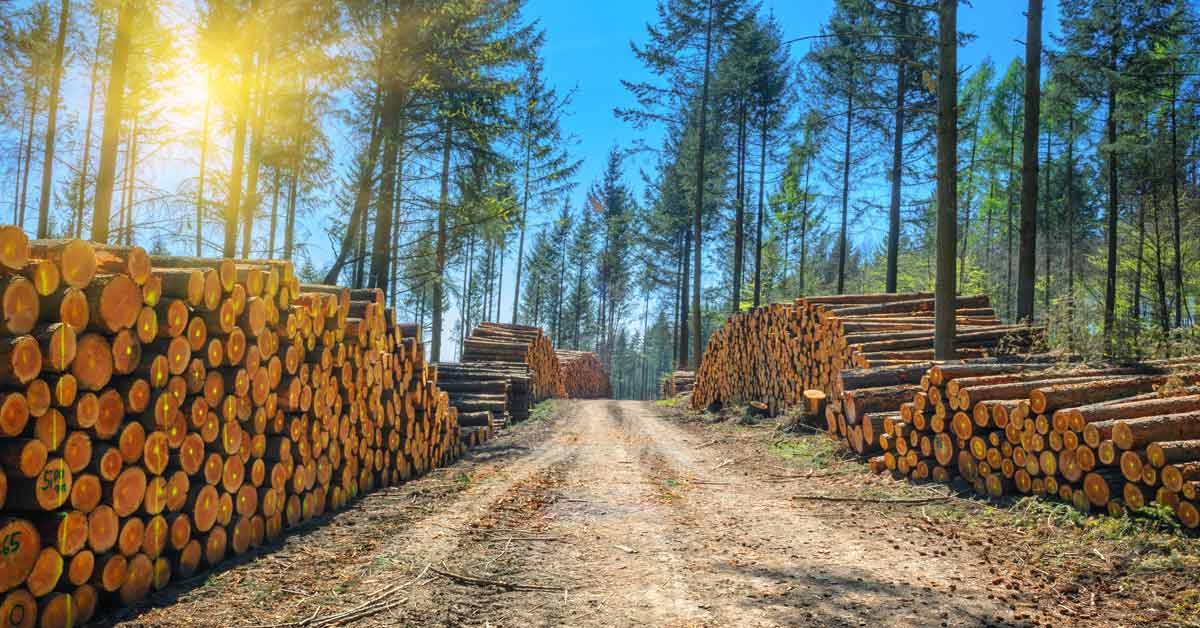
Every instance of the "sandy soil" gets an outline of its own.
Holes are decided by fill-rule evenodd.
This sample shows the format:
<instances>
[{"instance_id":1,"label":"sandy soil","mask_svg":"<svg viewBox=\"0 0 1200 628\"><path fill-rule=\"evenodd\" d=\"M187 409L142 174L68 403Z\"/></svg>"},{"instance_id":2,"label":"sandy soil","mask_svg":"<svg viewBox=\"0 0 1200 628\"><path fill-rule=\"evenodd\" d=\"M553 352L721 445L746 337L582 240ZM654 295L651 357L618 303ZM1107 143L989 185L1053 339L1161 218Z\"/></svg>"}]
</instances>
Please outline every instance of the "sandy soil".
<instances>
[{"instance_id":1,"label":"sandy soil","mask_svg":"<svg viewBox=\"0 0 1200 628\"><path fill-rule=\"evenodd\" d=\"M562 404L558 418L521 425L453 466L406 485L372 494L349 509L289 536L280 546L159 594L145 606L106 619L127 626L311 626L332 625L456 627L596 626L715 627L833 626L957 626L1112 625L1063 605L1036 570L1022 568L1020 551L994 551L986 534L962 533L925 513L924 503L845 502L803 498L857 495L841 475L810 472L799 479L763 450L763 438L739 439L698 424L681 424L650 403L575 400Z\"/></svg>"}]
</instances>

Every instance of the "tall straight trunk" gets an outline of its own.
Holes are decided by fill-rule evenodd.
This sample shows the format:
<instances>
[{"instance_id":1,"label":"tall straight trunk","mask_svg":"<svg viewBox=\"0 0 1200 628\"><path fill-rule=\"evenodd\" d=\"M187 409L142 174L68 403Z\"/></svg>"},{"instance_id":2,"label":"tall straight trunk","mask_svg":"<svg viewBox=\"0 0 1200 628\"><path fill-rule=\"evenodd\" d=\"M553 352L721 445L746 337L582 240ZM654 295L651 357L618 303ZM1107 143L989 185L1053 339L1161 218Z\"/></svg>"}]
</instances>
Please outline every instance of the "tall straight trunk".
<instances>
[{"instance_id":1,"label":"tall straight trunk","mask_svg":"<svg viewBox=\"0 0 1200 628\"><path fill-rule=\"evenodd\" d=\"M688 230L685 234L684 243L684 259L683 264L679 336L680 343L679 352L679 368L686 370L691 364L689 358L689 353L691 345L689 329L690 325L689 317L690 299L689 295L690 289L691 255L692 251L691 242L692 233ZM698 334L698 327L695 328Z\"/></svg>"},{"instance_id":2,"label":"tall straight trunk","mask_svg":"<svg viewBox=\"0 0 1200 628\"><path fill-rule=\"evenodd\" d=\"M445 267L447 251L449 184L452 132L452 125L448 118L442 121L443 140L438 213L438 226L435 251L435 273L433 289L432 318L432 336L430 344L430 359L434 362L440 361L443 320L443 299Z\"/></svg>"},{"instance_id":3,"label":"tall straight trunk","mask_svg":"<svg viewBox=\"0 0 1200 628\"><path fill-rule=\"evenodd\" d=\"M276 168L273 173L272 188L272 201L270 215L268 242L266 254L267 259L274 259L275 251L279 199L280 195L281 181L280 171Z\"/></svg>"},{"instance_id":4,"label":"tall straight trunk","mask_svg":"<svg viewBox=\"0 0 1200 628\"><path fill-rule=\"evenodd\" d=\"M1141 352L1137 342L1141 329L1141 316L1143 308L1142 301L1142 284L1145 242L1145 198L1140 198L1137 203L1138 209L1138 223L1137 248L1132 302L1130 308L1130 318L1133 322L1134 346L1139 355Z\"/></svg>"},{"instance_id":5,"label":"tall straight trunk","mask_svg":"<svg viewBox=\"0 0 1200 628\"><path fill-rule=\"evenodd\" d=\"M760 122L760 155L757 216L756 220L754 296L754 307L758 308L761 304L762 288L762 269L763 227L765 208L765 172L767 165L767 141L768 129L767 116L763 112Z\"/></svg>"},{"instance_id":6,"label":"tall straight trunk","mask_svg":"<svg viewBox=\"0 0 1200 628\"><path fill-rule=\"evenodd\" d=\"M263 138L265 131L265 120L270 78L270 67L271 57L266 52L268 37L264 36L259 55L260 59L254 97L254 118L251 129L250 151L247 169L247 181L242 213L242 239L241 256L247 259L251 257L250 250L252 242L254 221L260 205L258 186L261 166Z\"/></svg>"},{"instance_id":7,"label":"tall straight trunk","mask_svg":"<svg viewBox=\"0 0 1200 628\"><path fill-rule=\"evenodd\" d=\"M696 201L692 216L694 256L693 260L692 313L692 326L694 330L693 344L694 364L698 372L702 359L703 338L701 328L702 253L703 249L702 215L704 204L706 147L707 141L707 110L709 97L710 77L713 47L713 25L714 17L713 0L707 0L707 18L705 42L705 56L699 117L699 135L696 180Z\"/></svg>"},{"instance_id":8,"label":"tall straight trunk","mask_svg":"<svg viewBox=\"0 0 1200 628\"><path fill-rule=\"evenodd\" d=\"M27 139L25 144L24 163L21 179L21 186L19 212L15 223L23 229L25 221L28 198L28 182L31 169L32 153L40 93L40 83L35 79L34 83L33 96L31 100L30 119Z\"/></svg>"},{"instance_id":9,"label":"tall straight trunk","mask_svg":"<svg viewBox=\"0 0 1200 628\"><path fill-rule=\"evenodd\" d=\"M1117 264L1117 237L1119 205L1118 162L1116 152L1117 130L1116 109L1116 94L1115 85L1110 84L1107 95L1106 138L1110 148L1107 155L1108 195L1106 222L1107 262L1103 325L1104 347L1106 353L1111 354L1115 319Z\"/></svg>"},{"instance_id":10,"label":"tall straight trunk","mask_svg":"<svg viewBox=\"0 0 1200 628\"><path fill-rule=\"evenodd\" d=\"M991 205L987 204L985 198L985 205L987 205L985 224L984 261L984 269L990 276L993 271L991 262L993 246L992 239L992 225L993 213ZM989 172L990 183L987 199L995 198L997 182L995 169L993 167Z\"/></svg>"},{"instance_id":11,"label":"tall straight trunk","mask_svg":"<svg viewBox=\"0 0 1200 628\"><path fill-rule=\"evenodd\" d=\"M813 158L810 154L806 161L805 171L804 194L802 199L800 245L801 246L798 274L798 292L797 296L801 297L805 296L805 280L807 245L807 234L809 218L809 184Z\"/></svg>"},{"instance_id":12,"label":"tall straight trunk","mask_svg":"<svg viewBox=\"0 0 1200 628\"><path fill-rule=\"evenodd\" d=\"M972 213L972 203L975 189L974 180L979 130L979 116L977 115L972 124L972 137L970 155L968 162L966 189L966 194L964 199L962 240L959 252L958 287L959 292L964 289L966 273L966 260Z\"/></svg>"},{"instance_id":13,"label":"tall straight trunk","mask_svg":"<svg viewBox=\"0 0 1200 628\"><path fill-rule=\"evenodd\" d=\"M846 116L842 172L842 192L838 247L837 294L845 294L845 270L847 258L847 232L849 191L851 147L851 138L854 110L854 92L849 92L847 96Z\"/></svg>"},{"instance_id":14,"label":"tall straight trunk","mask_svg":"<svg viewBox=\"0 0 1200 628\"><path fill-rule=\"evenodd\" d=\"M684 255L681 235L676 235L676 246L674 284L674 291L672 303L671 342L671 359L674 364L680 364L679 359L681 319L681 309L683 289Z\"/></svg>"},{"instance_id":15,"label":"tall straight trunk","mask_svg":"<svg viewBox=\"0 0 1200 628\"><path fill-rule=\"evenodd\" d=\"M902 195L903 156L904 142L907 72L907 57L909 53L909 39L905 38L900 39L896 78L896 95L894 117L893 149L891 175L891 192L889 212L886 277L886 292L895 293L898 289L898 255L900 235L900 216ZM906 36L908 32L908 21L909 9L902 5L899 9L900 13L901 36Z\"/></svg>"},{"instance_id":16,"label":"tall straight trunk","mask_svg":"<svg viewBox=\"0 0 1200 628\"><path fill-rule=\"evenodd\" d=\"M1153 235L1155 259L1155 279L1157 298L1157 310L1160 328L1165 337L1170 331L1170 314L1167 301L1166 276L1164 269L1162 251L1163 249L1160 224L1161 206L1157 185L1152 184L1152 193L1154 213L1153 222Z\"/></svg>"},{"instance_id":17,"label":"tall straight trunk","mask_svg":"<svg viewBox=\"0 0 1200 628\"><path fill-rule=\"evenodd\" d=\"M514 282L514 299L512 311L511 324L517 324L521 284L522 280L525 233L530 193L530 184L532 161L532 146L533 138L528 127L531 123L528 119L533 116L531 111L527 111L527 127L524 131L524 145L525 151L523 167L523 188L518 240L518 246L516 264L516 272Z\"/></svg>"},{"instance_id":18,"label":"tall straight trunk","mask_svg":"<svg viewBox=\"0 0 1200 628\"><path fill-rule=\"evenodd\" d=\"M85 127L82 161L79 178L78 196L75 216L74 237L78 239L82 238L82 225L85 211L86 185L91 147L95 100L100 61L100 55L104 28L103 15L98 16L95 54L91 68L88 111Z\"/></svg>"},{"instance_id":19,"label":"tall straight trunk","mask_svg":"<svg viewBox=\"0 0 1200 628\"><path fill-rule=\"evenodd\" d=\"M353 262L353 288L365 288L365 262L368 246L367 241L368 225L371 219L371 208L373 204L371 200L374 190L373 181L372 181L367 201L363 208L362 214L358 224L358 231L356 237L356 250Z\"/></svg>"},{"instance_id":20,"label":"tall straight trunk","mask_svg":"<svg viewBox=\"0 0 1200 628\"><path fill-rule=\"evenodd\" d=\"M398 156L402 149L405 138L405 131L402 125L402 108L404 97L394 85L385 99L383 123L383 150L380 193L372 245L370 272L367 286L382 290L386 288L395 242L390 240L394 220L393 207L398 185L397 176Z\"/></svg>"},{"instance_id":21,"label":"tall straight trunk","mask_svg":"<svg viewBox=\"0 0 1200 628\"><path fill-rule=\"evenodd\" d=\"M1052 163L1051 140L1051 133L1047 132L1046 137L1045 171L1043 196L1046 200L1045 210L1039 213L1043 234L1043 253L1044 259L1043 266L1044 278L1043 301L1043 319L1050 313L1051 293L1051 250L1050 239L1051 235L1050 230L1050 167Z\"/></svg>"},{"instance_id":22,"label":"tall straight trunk","mask_svg":"<svg viewBox=\"0 0 1200 628\"><path fill-rule=\"evenodd\" d=\"M555 309L555 327L554 342L556 346L561 346L563 341L562 324L562 312L563 298L566 287L566 254L565 237L563 245L560 249L560 261L558 277L558 286ZM502 297L502 292L498 288L497 295L497 305ZM501 279L503 271L501 270L499 274Z\"/></svg>"},{"instance_id":23,"label":"tall straight trunk","mask_svg":"<svg viewBox=\"0 0 1200 628\"><path fill-rule=\"evenodd\" d=\"M134 192L135 188L138 145L138 133L140 118L140 110L134 109L132 117L132 122L129 139L129 147L127 153L127 160L125 194L123 205L124 216L123 221L123 228L118 235L118 241L123 234L125 246L132 246Z\"/></svg>"},{"instance_id":24,"label":"tall straight trunk","mask_svg":"<svg viewBox=\"0 0 1200 628\"><path fill-rule=\"evenodd\" d=\"M39 205L37 238L49 238L49 212L50 198L53 176L53 165L57 124L57 118L61 81L63 70L66 34L69 26L70 10L70 0L62 0L51 80L49 97L47 126L44 142L41 194Z\"/></svg>"},{"instance_id":25,"label":"tall straight trunk","mask_svg":"<svg viewBox=\"0 0 1200 628\"><path fill-rule=\"evenodd\" d=\"M224 224L224 240L222 252L223 257L231 258L235 256L239 213L241 209L245 146L250 114L250 101L253 72L253 56L247 51L241 55L242 71L238 104L235 114L235 126L233 154Z\"/></svg>"},{"instance_id":26,"label":"tall straight trunk","mask_svg":"<svg viewBox=\"0 0 1200 628\"><path fill-rule=\"evenodd\" d=\"M1172 201L1172 232L1174 253L1172 262L1174 286L1174 324L1177 328L1182 326L1183 320L1183 258L1181 246L1181 231L1179 177L1177 121L1177 79L1174 75L1174 65L1173 67L1172 84L1169 115L1170 121L1171 152L1170 163L1170 178Z\"/></svg>"},{"instance_id":27,"label":"tall straight trunk","mask_svg":"<svg viewBox=\"0 0 1200 628\"><path fill-rule=\"evenodd\" d=\"M956 306L955 282L956 278L957 204L957 12L958 0L938 0L939 23L937 151L937 256L935 290L935 357L940 360L953 359L956 354L955 346Z\"/></svg>"},{"instance_id":28,"label":"tall straight trunk","mask_svg":"<svg viewBox=\"0 0 1200 628\"><path fill-rule=\"evenodd\" d=\"M211 90L212 86L212 74L210 69L207 78L207 86L203 118L197 197L196 212L195 253L197 257L202 257L203 239L204 197L208 144L208 131L210 119L210 113L212 98Z\"/></svg>"},{"instance_id":29,"label":"tall straight trunk","mask_svg":"<svg viewBox=\"0 0 1200 628\"><path fill-rule=\"evenodd\" d=\"M366 152L362 157L355 201L347 228L342 240L337 257L324 279L325 284L336 284L341 271L348 262L351 250L358 249L363 239L361 233L362 229L361 224L365 222L372 199L374 174L381 141L380 124L380 112L381 97L377 89L373 102L371 113L372 119L370 137Z\"/></svg>"},{"instance_id":30,"label":"tall straight trunk","mask_svg":"<svg viewBox=\"0 0 1200 628\"><path fill-rule=\"evenodd\" d=\"M1042 0L1029 0L1027 16L1026 56L1024 90L1024 114L1019 264L1017 286L1017 320L1032 321L1034 312L1034 296L1036 272L1036 253L1038 198L1038 159L1037 140L1039 132L1041 64Z\"/></svg>"},{"instance_id":31,"label":"tall straight trunk","mask_svg":"<svg viewBox=\"0 0 1200 628\"><path fill-rule=\"evenodd\" d=\"M498 296L495 308L494 320L499 321L501 316L500 311L500 305L502 301L504 272L507 248L507 233L501 234L500 245L499 268L497 290Z\"/></svg>"},{"instance_id":32,"label":"tall straight trunk","mask_svg":"<svg viewBox=\"0 0 1200 628\"><path fill-rule=\"evenodd\" d=\"M1015 202L1014 198L1015 140L1015 129L1016 117L1014 111L1009 136L1009 159L1007 173L1008 177L1006 219L1006 277L1005 300L1005 315L1011 318L1014 312L1013 301L1014 283L1013 279L1014 263L1014 250L1013 243Z\"/></svg>"},{"instance_id":33,"label":"tall straight trunk","mask_svg":"<svg viewBox=\"0 0 1200 628\"><path fill-rule=\"evenodd\" d=\"M1068 125L1064 201L1064 210L1067 220L1067 231L1065 235L1067 243L1067 320L1068 348L1074 348L1074 312L1075 302L1074 298L1075 240L1075 213L1073 187L1074 169L1074 163L1075 125L1074 112L1069 112L1068 117Z\"/></svg>"},{"instance_id":34,"label":"tall straight trunk","mask_svg":"<svg viewBox=\"0 0 1200 628\"><path fill-rule=\"evenodd\" d=\"M739 102L736 153L736 166L734 240L733 277L733 287L731 307L732 312L740 311L744 258L745 212L745 173L746 151L746 108L743 98L743 102Z\"/></svg>"},{"instance_id":35,"label":"tall straight trunk","mask_svg":"<svg viewBox=\"0 0 1200 628\"><path fill-rule=\"evenodd\" d=\"M401 222L398 218L401 213L403 197L404 165L403 145L398 152L396 168L396 187L392 213L393 217L391 241L394 247L399 247L400 231ZM397 308L399 298L398 287L399 265L396 260L395 250L390 253L389 273L390 277L390 286L388 302L393 308Z\"/></svg>"},{"instance_id":36,"label":"tall straight trunk","mask_svg":"<svg viewBox=\"0 0 1200 628\"><path fill-rule=\"evenodd\" d=\"M305 143L298 130L294 141L294 153L292 157L288 199L284 233L284 246L283 259L293 260L296 211L299 192L299 183L303 161ZM305 113L307 101L307 77L303 77L302 81L301 100L301 109L298 116L302 121L305 117Z\"/></svg>"},{"instance_id":37,"label":"tall straight trunk","mask_svg":"<svg viewBox=\"0 0 1200 628\"><path fill-rule=\"evenodd\" d=\"M17 159L14 181L12 224L20 226L21 204L21 174L23 170L25 161L24 160L25 147L27 140L27 135L31 135L31 123L27 129L26 122L26 118L22 113L21 120L21 127L19 135L19 141L16 155Z\"/></svg>"},{"instance_id":38,"label":"tall straight trunk","mask_svg":"<svg viewBox=\"0 0 1200 628\"><path fill-rule=\"evenodd\" d=\"M461 362L462 351L470 324L472 283L473 279L472 270L475 242L475 233L470 233L468 240L468 249L463 271L460 316L459 358Z\"/></svg>"}]
</instances>

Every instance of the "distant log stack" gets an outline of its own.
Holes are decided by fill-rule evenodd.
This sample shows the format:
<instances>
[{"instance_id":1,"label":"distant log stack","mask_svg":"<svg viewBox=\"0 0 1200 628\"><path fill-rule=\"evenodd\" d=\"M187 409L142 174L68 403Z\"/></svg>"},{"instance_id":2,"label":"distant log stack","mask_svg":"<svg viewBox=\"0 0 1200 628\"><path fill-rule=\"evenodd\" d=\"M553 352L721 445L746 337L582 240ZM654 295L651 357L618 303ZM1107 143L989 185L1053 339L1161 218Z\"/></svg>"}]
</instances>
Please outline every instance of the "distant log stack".
<instances>
[{"instance_id":1,"label":"distant log stack","mask_svg":"<svg viewBox=\"0 0 1200 628\"><path fill-rule=\"evenodd\" d=\"M661 394L662 398L667 399L692 392L695 381L695 371L673 371L663 377L661 384Z\"/></svg>"},{"instance_id":2,"label":"distant log stack","mask_svg":"<svg viewBox=\"0 0 1200 628\"><path fill-rule=\"evenodd\" d=\"M805 390L818 390L835 400L840 392L836 388L837 377L844 369L889 366L918 365L933 359L933 295L926 293L828 296L803 298L789 304L774 304L731 316L722 328L710 337L696 381L692 404L698 410L730 403L762 403L773 413L803 404ZM1040 328L1002 325L984 295L958 298L956 347L960 358L975 358L1026 351L1041 339ZM836 404L829 404L835 412L840 411Z\"/></svg>"},{"instance_id":3,"label":"distant log stack","mask_svg":"<svg viewBox=\"0 0 1200 628\"><path fill-rule=\"evenodd\" d=\"M598 355L593 352L558 350L556 352L562 371L562 376L568 397L578 399L604 399L612 396L612 390L609 376L604 367Z\"/></svg>"},{"instance_id":4,"label":"distant log stack","mask_svg":"<svg viewBox=\"0 0 1200 628\"><path fill-rule=\"evenodd\" d=\"M6 618L21 617L20 625L58 626L87 623L101 603L133 603L177 577L184 579L231 556L240 555L308 519L345 506L354 496L410 478L457 458L463 447L456 413L426 367L415 326L397 324L378 291L300 285L289 262L150 257L138 247L95 247L83 241L29 241L18 228L0 229L0 265L4 270L3 326L0 333L0 602Z\"/></svg>"},{"instance_id":5,"label":"distant log stack","mask_svg":"<svg viewBox=\"0 0 1200 628\"><path fill-rule=\"evenodd\" d=\"M486 322L480 324L464 342L461 360L462 363L501 362L522 364L528 367L530 380L530 393L534 403L553 397L561 398L566 396L562 372L552 344L541 328Z\"/></svg>"}]
</instances>

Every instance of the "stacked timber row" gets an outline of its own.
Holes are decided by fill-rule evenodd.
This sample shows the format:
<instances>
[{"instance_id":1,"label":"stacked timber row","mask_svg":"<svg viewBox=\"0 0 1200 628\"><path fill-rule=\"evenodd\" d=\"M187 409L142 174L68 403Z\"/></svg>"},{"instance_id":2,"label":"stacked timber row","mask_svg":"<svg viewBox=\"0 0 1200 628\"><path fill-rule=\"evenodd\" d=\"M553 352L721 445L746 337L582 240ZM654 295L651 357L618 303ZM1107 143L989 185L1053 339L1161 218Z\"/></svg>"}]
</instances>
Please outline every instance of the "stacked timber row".
<instances>
[{"instance_id":1,"label":"stacked timber row","mask_svg":"<svg viewBox=\"0 0 1200 628\"><path fill-rule=\"evenodd\" d=\"M959 476L981 494L997 497L1009 494L1028 494L1061 499L1084 511L1099 510L1116 515L1156 502L1173 509L1187 528L1200 528L1200 373L1194 370L1198 357L1163 363L1065 368L1031 364L950 364L930 367L912 398L894 410L866 414L861 424L876 437L884 454L871 459L872 467L916 480L949 481Z\"/></svg>"},{"instance_id":2,"label":"stacked timber row","mask_svg":"<svg viewBox=\"0 0 1200 628\"><path fill-rule=\"evenodd\" d=\"M512 422L527 419L531 405L530 380L529 369L522 364L503 362L488 363L477 362L473 363L435 363L437 386L448 394L451 405L456 408L460 425L466 428L475 428L479 433L475 435L476 445L486 440L497 430Z\"/></svg>"},{"instance_id":3,"label":"stacked timber row","mask_svg":"<svg viewBox=\"0 0 1200 628\"><path fill-rule=\"evenodd\" d=\"M456 415L428 373L414 327L396 324L378 292L299 284L289 262L149 257L139 248L96 247L80 241L28 241L18 229L0 228L0 267L4 268L0 359L0 616L19 625L59 626L84 624L102 603L133 603L174 579L184 579L258 545L373 488L393 484L453 460L462 450Z\"/></svg>"},{"instance_id":4,"label":"stacked timber row","mask_svg":"<svg viewBox=\"0 0 1200 628\"><path fill-rule=\"evenodd\" d=\"M502 362L520 364L528 367L530 382L530 394L534 403L553 397L561 398L566 396L562 373L553 345L541 328L486 322L480 324L464 342L461 360L463 363Z\"/></svg>"},{"instance_id":5,"label":"stacked timber row","mask_svg":"<svg viewBox=\"0 0 1200 628\"><path fill-rule=\"evenodd\" d=\"M609 376L604 367L598 355L593 352L558 350L556 352L562 371L566 395L571 398L582 399L600 399L612 397L612 390Z\"/></svg>"},{"instance_id":6,"label":"stacked timber row","mask_svg":"<svg viewBox=\"0 0 1200 628\"><path fill-rule=\"evenodd\" d=\"M775 304L731 316L723 327L710 338L696 379L693 408L702 409L738 402L765 404L771 413L803 403L807 389L819 391L832 399L840 392L835 387L838 375L843 369L921 364L933 359L933 296L925 293L808 297L789 304ZM1041 333L1037 328L1001 325L985 295L958 298L956 343L959 358L976 358L1025 351L1039 340Z\"/></svg>"},{"instance_id":7,"label":"stacked timber row","mask_svg":"<svg viewBox=\"0 0 1200 628\"><path fill-rule=\"evenodd\" d=\"M693 389L695 381L695 371L674 371L663 376L660 386L660 393L663 399L669 399L681 395L691 393Z\"/></svg>"}]
</instances>

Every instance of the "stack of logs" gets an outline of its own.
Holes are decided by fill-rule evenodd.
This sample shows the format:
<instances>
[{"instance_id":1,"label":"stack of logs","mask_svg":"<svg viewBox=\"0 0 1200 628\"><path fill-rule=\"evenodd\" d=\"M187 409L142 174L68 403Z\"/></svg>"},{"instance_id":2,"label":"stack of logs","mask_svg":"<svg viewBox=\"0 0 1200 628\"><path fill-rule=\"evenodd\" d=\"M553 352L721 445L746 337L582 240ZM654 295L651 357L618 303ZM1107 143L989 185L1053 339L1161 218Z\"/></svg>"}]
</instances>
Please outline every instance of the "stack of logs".
<instances>
[{"instance_id":1,"label":"stack of logs","mask_svg":"<svg viewBox=\"0 0 1200 628\"><path fill-rule=\"evenodd\" d=\"M471 363L435 363L438 387L448 393L450 402L458 411L459 424L465 427L484 428L482 433L476 434L472 447L491 436L495 431L514 421L522 421L528 417L531 406L531 384L529 368L522 364L507 362L475 362Z\"/></svg>"},{"instance_id":2,"label":"stack of logs","mask_svg":"<svg viewBox=\"0 0 1200 628\"><path fill-rule=\"evenodd\" d=\"M504 362L524 365L528 368L530 381L529 391L534 403L553 397L561 398L566 396L561 368L552 344L541 328L535 327L488 322L480 324L464 342L461 359L462 363L493 362Z\"/></svg>"},{"instance_id":3,"label":"stack of logs","mask_svg":"<svg viewBox=\"0 0 1200 628\"><path fill-rule=\"evenodd\" d=\"M662 377L660 393L663 399L670 399L680 395L690 393L693 389L695 381L695 371L674 371Z\"/></svg>"},{"instance_id":4,"label":"stack of logs","mask_svg":"<svg viewBox=\"0 0 1200 628\"><path fill-rule=\"evenodd\" d=\"M289 262L150 257L137 247L95 247L82 241L28 241L20 229L0 227L0 266L4 267L0 353L0 588L0 617L19 625L63 626L86 623L101 602L133 603L155 590L280 536L282 532L374 488L394 484L451 461L463 451L456 415L429 375L414 327L397 324L378 292L299 284Z\"/></svg>"},{"instance_id":5,"label":"stack of logs","mask_svg":"<svg viewBox=\"0 0 1200 628\"><path fill-rule=\"evenodd\" d=\"M959 477L981 494L997 497L1009 494L1028 494L1061 499L1086 512L1097 508L1115 516L1155 502L1172 509L1187 528L1200 528L1200 385L1200 373L1194 370L1198 357L1163 362L1128 365L1085 365L1070 367L1041 363L971 363L935 365L926 371L908 400L881 412L890 401L881 404L856 391L847 391L848 406L861 406L864 439L874 439L884 453L871 459L872 468L916 480L950 481Z\"/></svg>"},{"instance_id":6,"label":"stack of logs","mask_svg":"<svg viewBox=\"0 0 1200 628\"><path fill-rule=\"evenodd\" d=\"M593 352L562 350L555 351L562 370L562 378L564 382L566 395L571 398L580 399L600 399L612 397L612 390L609 376L597 354Z\"/></svg>"},{"instance_id":7,"label":"stack of logs","mask_svg":"<svg viewBox=\"0 0 1200 628\"><path fill-rule=\"evenodd\" d=\"M842 369L919 364L933 359L933 296L927 293L828 296L803 298L789 304L774 304L731 316L722 328L710 337L696 381L692 402L694 409L709 409L730 403L764 403L771 414L803 403L805 390L819 390L834 399L837 378ZM976 358L1025 350L1040 339L1040 329L1024 326L1007 326L1000 323L986 296L958 298L956 346L959 358Z\"/></svg>"}]
</instances>

